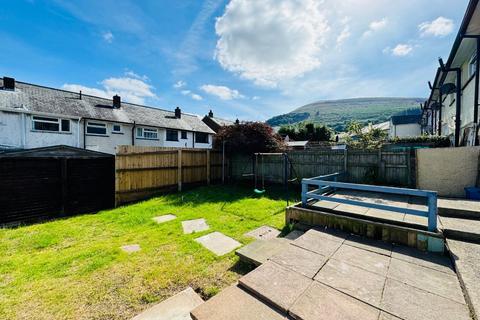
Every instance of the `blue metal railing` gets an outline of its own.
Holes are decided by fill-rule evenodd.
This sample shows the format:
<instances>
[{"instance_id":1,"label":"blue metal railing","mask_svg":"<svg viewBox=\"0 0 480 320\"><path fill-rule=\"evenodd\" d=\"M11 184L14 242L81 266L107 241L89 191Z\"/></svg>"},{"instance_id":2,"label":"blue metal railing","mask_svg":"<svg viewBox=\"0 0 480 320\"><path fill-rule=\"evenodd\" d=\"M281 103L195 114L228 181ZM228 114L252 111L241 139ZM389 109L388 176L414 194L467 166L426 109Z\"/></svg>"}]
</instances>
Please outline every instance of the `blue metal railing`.
<instances>
[{"instance_id":1,"label":"blue metal railing","mask_svg":"<svg viewBox=\"0 0 480 320\"><path fill-rule=\"evenodd\" d=\"M311 199L327 201L353 205L407 214L426 217L428 218L428 231L436 231L437 227L437 192L433 191L391 187L350 183L340 182L337 181L339 177L343 176L342 172L306 179L302 179L302 206L305 207ZM428 211L405 208L394 206L340 198L324 195L328 192L332 192L338 189L343 189L363 191L391 194L411 196L426 198ZM308 191L311 186L317 187L314 190Z\"/></svg>"}]
</instances>

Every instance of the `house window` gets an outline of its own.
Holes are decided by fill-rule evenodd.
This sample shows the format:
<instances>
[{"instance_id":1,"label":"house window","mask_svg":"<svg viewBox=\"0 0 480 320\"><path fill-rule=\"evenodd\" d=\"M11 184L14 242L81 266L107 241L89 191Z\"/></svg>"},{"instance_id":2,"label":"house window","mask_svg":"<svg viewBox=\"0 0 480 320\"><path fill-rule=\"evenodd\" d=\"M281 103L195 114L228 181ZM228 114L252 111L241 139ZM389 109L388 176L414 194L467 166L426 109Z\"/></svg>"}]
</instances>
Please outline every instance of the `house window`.
<instances>
[{"instance_id":1,"label":"house window","mask_svg":"<svg viewBox=\"0 0 480 320\"><path fill-rule=\"evenodd\" d=\"M477 58L476 54L474 54L471 59L469 63L469 77L473 76L475 74L476 70Z\"/></svg>"},{"instance_id":2,"label":"house window","mask_svg":"<svg viewBox=\"0 0 480 320\"><path fill-rule=\"evenodd\" d=\"M187 131L181 131L181 139L187 139Z\"/></svg>"},{"instance_id":3,"label":"house window","mask_svg":"<svg viewBox=\"0 0 480 320\"><path fill-rule=\"evenodd\" d=\"M151 140L157 140L158 138L158 131L157 129L141 128L137 128L137 138L139 138Z\"/></svg>"},{"instance_id":4,"label":"house window","mask_svg":"<svg viewBox=\"0 0 480 320\"><path fill-rule=\"evenodd\" d=\"M122 131L121 129L121 125L117 124L113 124L112 127L112 133L121 133Z\"/></svg>"},{"instance_id":5,"label":"house window","mask_svg":"<svg viewBox=\"0 0 480 320\"><path fill-rule=\"evenodd\" d=\"M202 133L199 132L195 133L195 142L198 143L209 143L209 138L207 133Z\"/></svg>"},{"instance_id":6,"label":"house window","mask_svg":"<svg viewBox=\"0 0 480 320\"><path fill-rule=\"evenodd\" d=\"M87 126L86 131L87 134L102 135L106 135L107 133L107 129L106 124L102 123L94 122L87 122Z\"/></svg>"},{"instance_id":7,"label":"house window","mask_svg":"<svg viewBox=\"0 0 480 320\"><path fill-rule=\"evenodd\" d=\"M33 116L33 130L38 131L61 132L70 132L70 120L66 119L62 119L54 118L43 117Z\"/></svg>"},{"instance_id":8,"label":"house window","mask_svg":"<svg viewBox=\"0 0 480 320\"><path fill-rule=\"evenodd\" d=\"M178 141L178 132L177 130L173 130L167 129L166 132L166 140L169 141Z\"/></svg>"}]
</instances>

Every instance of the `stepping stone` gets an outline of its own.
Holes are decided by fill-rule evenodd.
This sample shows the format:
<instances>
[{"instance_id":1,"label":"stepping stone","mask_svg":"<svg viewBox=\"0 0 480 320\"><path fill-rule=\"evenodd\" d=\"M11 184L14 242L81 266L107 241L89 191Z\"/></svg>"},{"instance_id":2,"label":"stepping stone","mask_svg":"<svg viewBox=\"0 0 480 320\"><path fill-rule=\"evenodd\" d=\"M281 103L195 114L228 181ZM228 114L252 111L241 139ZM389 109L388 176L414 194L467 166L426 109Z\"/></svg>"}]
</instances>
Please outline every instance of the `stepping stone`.
<instances>
[{"instance_id":1,"label":"stepping stone","mask_svg":"<svg viewBox=\"0 0 480 320\"><path fill-rule=\"evenodd\" d=\"M254 238L259 240L262 239L270 239L278 237L280 233L280 231L274 228L267 226L262 226L260 227L244 234L245 236Z\"/></svg>"},{"instance_id":2,"label":"stepping stone","mask_svg":"<svg viewBox=\"0 0 480 320\"><path fill-rule=\"evenodd\" d=\"M194 240L201 244L206 248L218 256L224 255L241 246L241 243L219 232L215 232L208 234Z\"/></svg>"},{"instance_id":3,"label":"stepping stone","mask_svg":"<svg viewBox=\"0 0 480 320\"><path fill-rule=\"evenodd\" d=\"M133 320L191 320L190 312L204 302L201 298L192 288L188 287L188 288L165 300L146 310L132 319Z\"/></svg>"},{"instance_id":4,"label":"stepping stone","mask_svg":"<svg viewBox=\"0 0 480 320\"><path fill-rule=\"evenodd\" d=\"M173 220L177 218L176 216L171 214L167 214L167 215L158 216L153 218L154 221L160 224L161 223L167 222Z\"/></svg>"},{"instance_id":5,"label":"stepping stone","mask_svg":"<svg viewBox=\"0 0 480 320\"><path fill-rule=\"evenodd\" d=\"M289 312L295 319L310 320L377 320L381 311L369 305L322 284L318 282L314 281L293 305Z\"/></svg>"},{"instance_id":6,"label":"stepping stone","mask_svg":"<svg viewBox=\"0 0 480 320\"><path fill-rule=\"evenodd\" d=\"M287 269L271 261L268 261L250 273L239 279L239 284L255 295L268 302L273 304L282 311L285 312L291 307L296 300L307 288L312 282L314 281L293 271Z\"/></svg>"},{"instance_id":7,"label":"stepping stone","mask_svg":"<svg viewBox=\"0 0 480 320\"><path fill-rule=\"evenodd\" d=\"M392 258L398 259L426 267L443 272L455 275L450 260L447 256L418 250L404 246L394 246L392 250Z\"/></svg>"},{"instance_id":8,"label":"stepping stone","mask_svg":"<svg viewBox=\"0 0 480 320\"><path fill-rule=\"evenodd\" d=\"M334 259L330 259L324 267L317 274L314 279L322 283L369 304L373 305L377 307L380 305L383 289L385 281L385 277L362 269Z\"/></svg>"},{"instance_id":9,"label":"stepping stone","mask_svg":"<svg viewBox=\"0 0 480 320\"><path fill-rule=\"evenodd\" d=\"M367 271L373 272L382 276L386 276L390 262L390 257L382 255L369 251L353 247L346 245L344 245L338 249L332 257L334 259L342 261L354 266L361 268Z\"/></svg>"},{"instance_id":10,"label":"stepping stone","mask_svg":"<svg viewBox=\"0 0 480 320\"><path fill-rule=\"evenodd\" d=\"M290 270L294 271L303 275L309 278L313 278L328 259L326 257L304 249L296 246L290 245L285 250L278 254L272 257L270 260Z\"/></svg>"},{"instance_id":11,"label":"stepping stone","mask_svg":"<svg viewBox=\"0 0 480 320\"><path fill-rule=\"evenodd\" d=\"M141 250L141 249L140 245L136 244L131 244L133 245L127 245L121 246L121 248L124 252L131 253L136 252Z\"/></svg>"},{"instance_id":12,"label":"stepping stone","mask_svg":"<svg viewBox=\"0 0 480 320\"><path fill-rule=\"evenodd\" d=\"M452 300L461 303L465 303L463 295L457 276L445 273L432 269L417 265L397 259L392 259L388 273L388 277L402 282L412 286Z\"/></svg>"},{"instance_id":13,"label":"stepping stone","mask_svg":"<svg viewBox=\"0 0 480 320\"><path fill-rule=\"evenodd\" d=\"M471 319L469 313L468 307L464 304L459 303L408 285L395 280L387 278L382 301L382 309L403 319L414 320L433 320L444 319L467 320Z\"/></svg>"},{"instance_id":14,"label":"stepping stone","mask_svg":"<svg viewBox=\"0 0 480 320\"><path fill-rule=\"evenodd\" d=\"M242 261L258 266L266 262L270 258L288 248L290 241L286 239L282 238L275 238L268 240L257 240L243 247L236 251L236 253Z\"/></svg>"},{"instance_id":15,"label":"stepping stone","mask_svg":"<svg viewBox=\"0 0 480 320\"><path fill-rule=\"evenodd\" d=\"M344 243L344 244L358 248L384 255L391 256L392 249L393 245L390 243L358 236L354 235L350 235Z\"/></svg>"},{"instance_id":16,"label":"stepping stone","mask_svg":"<svg viewBox=\"0 0 480 320\"><path fill-rule=\"evenodd\" d=\"M204 231L209 229L209 227L206 222L207 221L203 218L199 219L182 221L182 226L184 235L185 234L192 234L192 233Z\"/></svg>"},{"instance_id":17,"label":"stepping stone","mask_svg":"<svg viewBox=\"0 0 480 320\"><path fill-rule=\"evenodd\" d=\"M271 320L285 320L285 317L247 292L235 285L233 285L225 289L195 309L191 312L192 318L196 320L250 320L254 319Z\"/></svg>"},{"instance_id":18,"label":"stepping stone","mask_svg":"<svg viewBox=\"0 0 480 320\"><path fill-rule=\"evenodd\" d=\"M293 245L309 250L327 257L329 257L341 246L342 242L337 240L332 240L334 237L323 233L316 230L311 229L294 241L292 243Z\"/></svg>"}]
</instances>

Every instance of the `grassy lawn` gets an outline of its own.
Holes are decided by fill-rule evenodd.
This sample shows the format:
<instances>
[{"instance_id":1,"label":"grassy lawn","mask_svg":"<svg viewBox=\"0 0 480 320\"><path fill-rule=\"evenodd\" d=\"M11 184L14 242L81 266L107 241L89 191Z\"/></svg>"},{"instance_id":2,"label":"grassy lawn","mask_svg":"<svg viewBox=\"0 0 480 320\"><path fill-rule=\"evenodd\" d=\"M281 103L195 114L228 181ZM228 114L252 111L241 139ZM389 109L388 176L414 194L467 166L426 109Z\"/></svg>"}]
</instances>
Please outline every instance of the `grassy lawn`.
<instances>
[{"instance_id":1,"label":"grassy lawn","mask_svg":"<svg viewBox=\"0 0 480 320\"><path fill-rule=\"evenodd\" d=\"M253 197L251 188L228 186L200 187L180 194L166 195L135 204L101 212L11 229L0 229L0 319L128 319L141 311L183 289L187 286L191 286L205 297L210 296L236 281L245 271L233 252L218 258L195 242L195 238L214 231L219 231L245 244L254 240L242 236L245 232L266 224L281 229L284 225L284 215L285 201L280 190L271 190L262 198ZM182 234L181 220L206 218L211 230L189 235ZM178 219L158 225L151 219L156 216L170 213L175 214ZM126 244L139 244L143 250L130 254L124 253L119 247Z\"/></svg>"}]
</instances>

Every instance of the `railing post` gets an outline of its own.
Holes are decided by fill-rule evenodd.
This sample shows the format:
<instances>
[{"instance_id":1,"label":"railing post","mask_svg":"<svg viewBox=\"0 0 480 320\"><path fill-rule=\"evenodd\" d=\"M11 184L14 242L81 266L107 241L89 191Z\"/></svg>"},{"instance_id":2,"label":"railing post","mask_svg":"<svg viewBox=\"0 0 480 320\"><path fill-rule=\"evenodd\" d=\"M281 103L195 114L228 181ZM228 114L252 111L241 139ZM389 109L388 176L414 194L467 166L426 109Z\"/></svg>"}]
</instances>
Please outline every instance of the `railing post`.
<instances>
[{"instance_id":1,"label":"railing post","mask_svg":"<svg viewBox=\"0 0 480 320\"><path fill-rule=\"evenodd\" d=\"M307 197L308 187L308 183L302 181L302 192L301 196L302 200L302 205L304 208L307 204Z\"/></svg>"},{"instance_id":2,"label":"railing post","mask_svg":"<svg viewBox=\"0 0 480 320\"><path fill-rule=\"evenodd\" d=\"M436 231L437 227L437 194L436 192L434 193L429 193L428 198L428 213L429 211L428 220L428 230L434 232L432 231Z\"/></svg>"}]
</instances>

